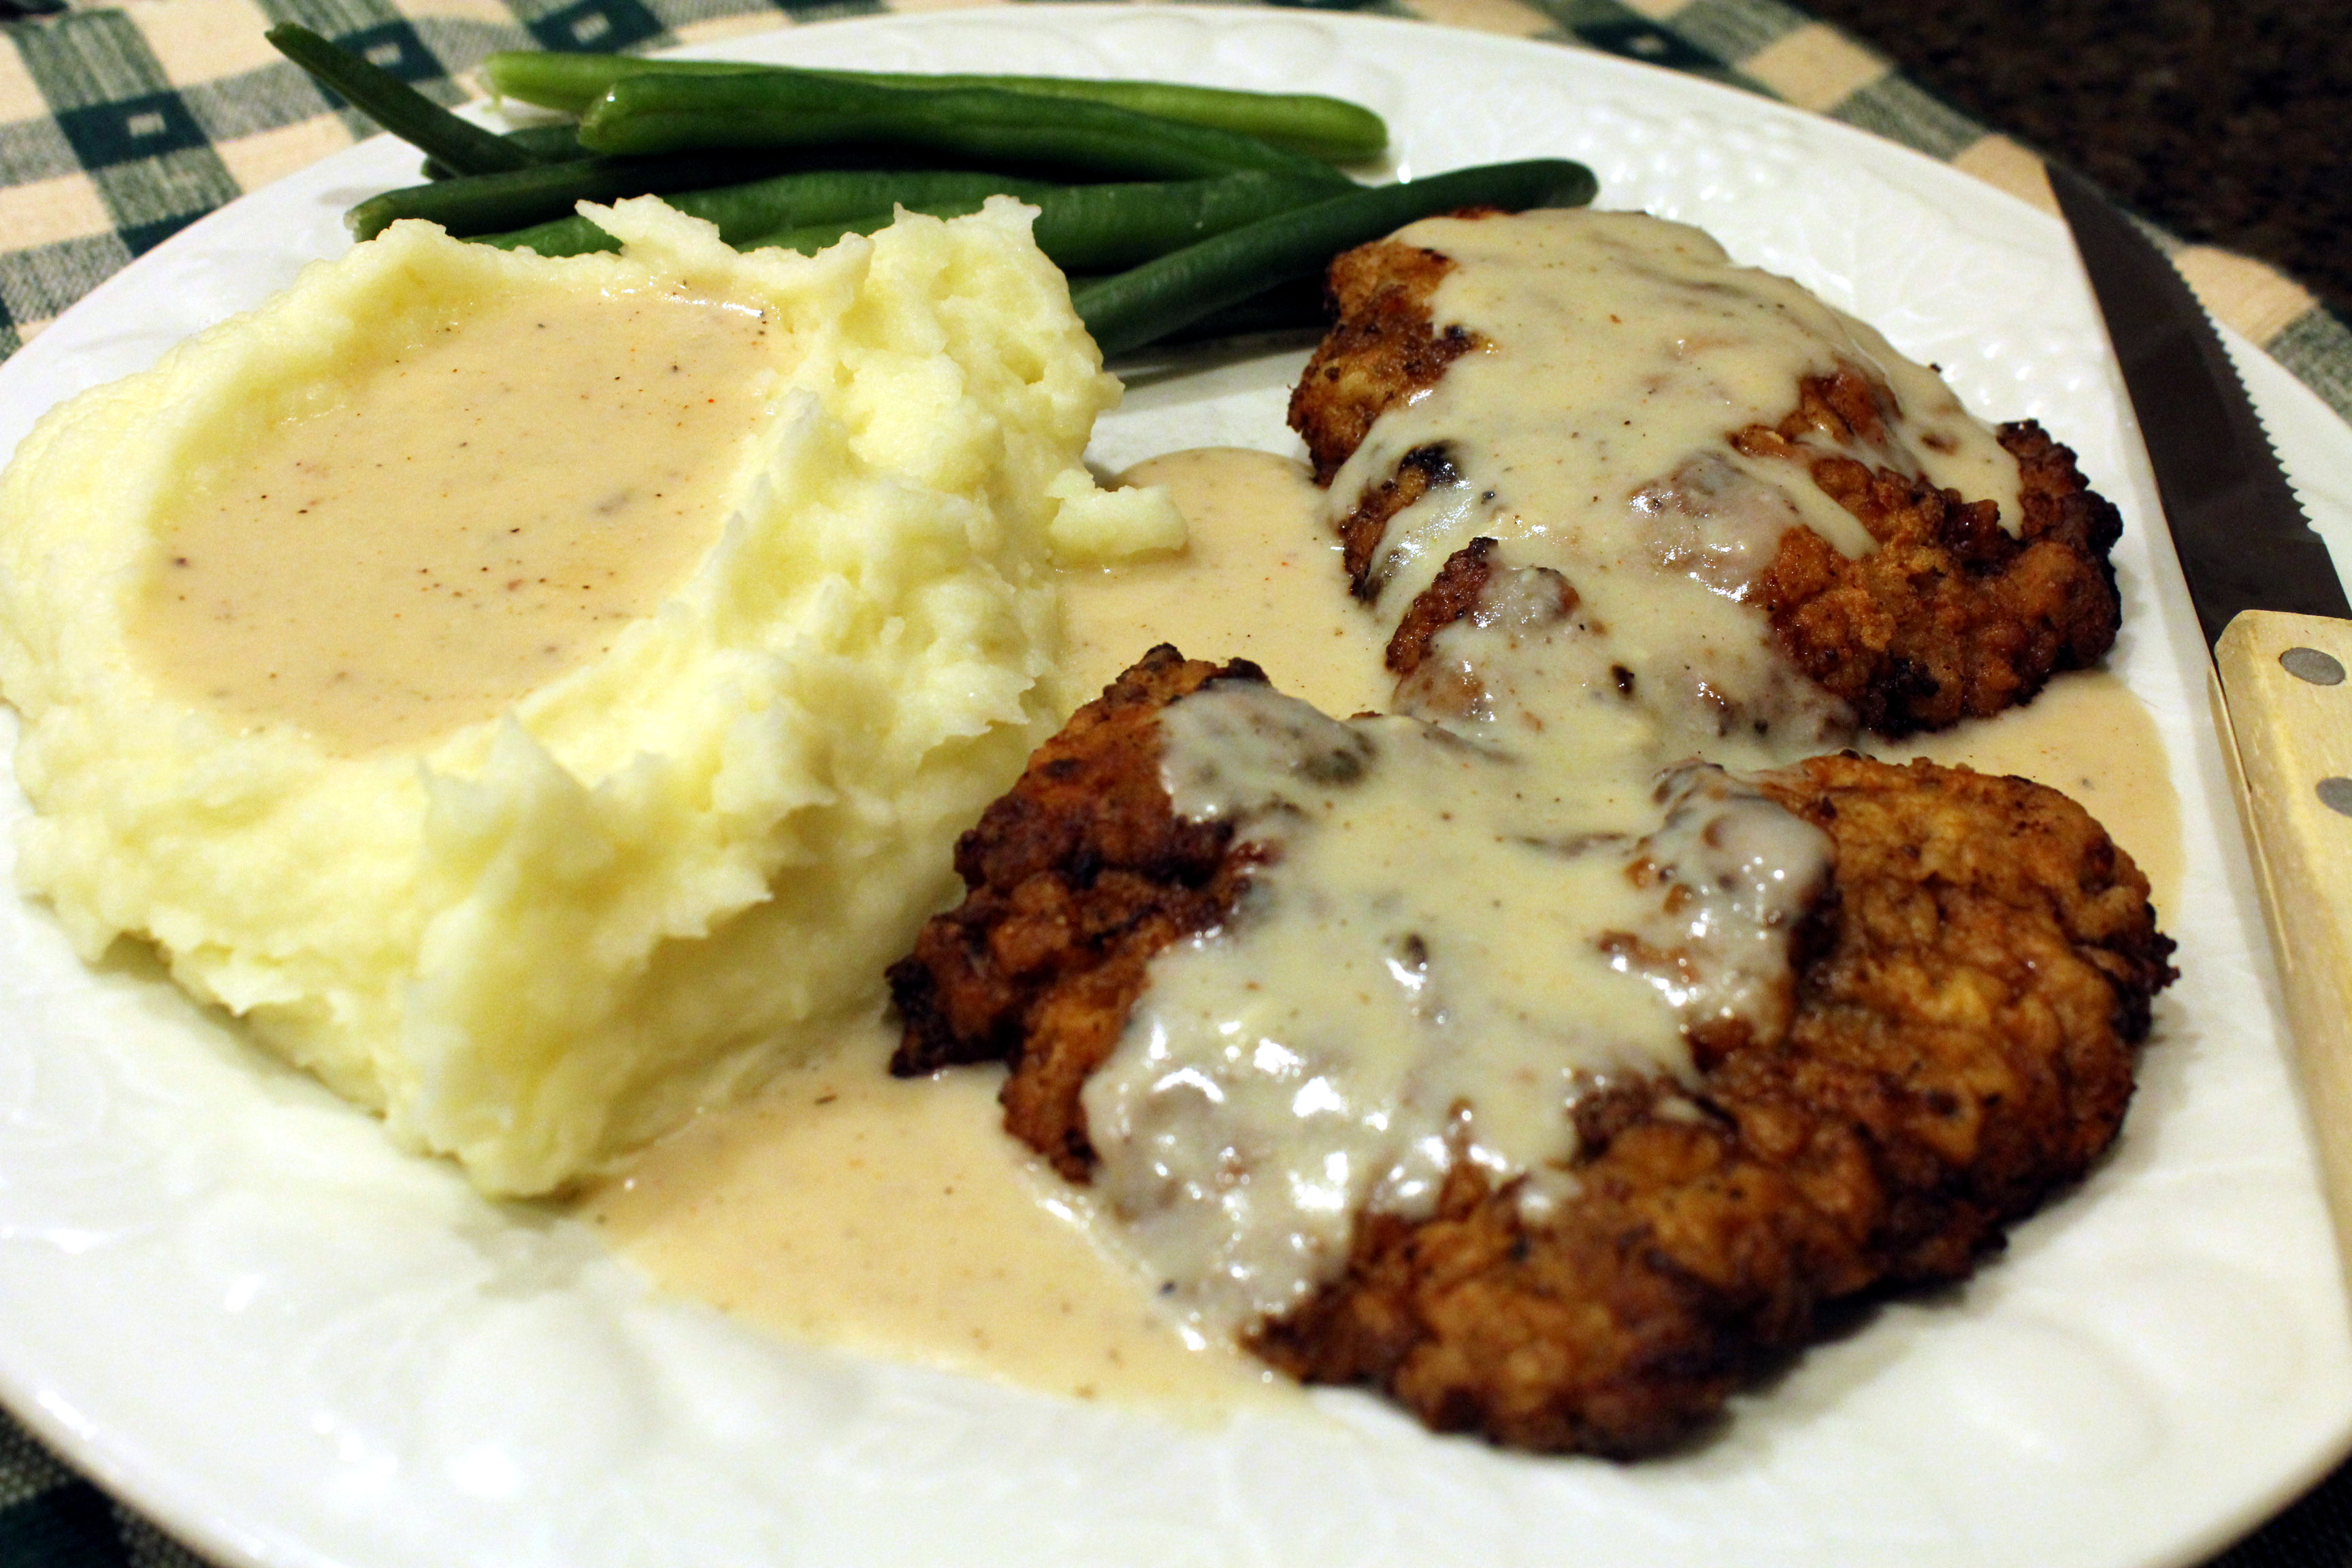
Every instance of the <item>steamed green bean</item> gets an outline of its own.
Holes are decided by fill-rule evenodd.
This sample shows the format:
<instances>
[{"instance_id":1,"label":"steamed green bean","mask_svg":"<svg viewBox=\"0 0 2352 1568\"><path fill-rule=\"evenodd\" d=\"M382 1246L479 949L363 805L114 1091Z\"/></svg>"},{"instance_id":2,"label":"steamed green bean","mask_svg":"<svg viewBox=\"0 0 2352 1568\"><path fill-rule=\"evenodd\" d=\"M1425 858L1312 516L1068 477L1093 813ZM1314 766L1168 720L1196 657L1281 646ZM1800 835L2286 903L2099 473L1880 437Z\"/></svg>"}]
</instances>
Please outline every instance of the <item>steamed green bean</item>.
<instances>
[{"instance_id":1,"label":"steamed green bean","mask_svg":"<svg viewBox=\"0 0 2352 1568\"><path fill-rule=\"evenodd\" d=\"M487 174L465 175L389 191L358 204L346 214L346 222L357 238L369 239L396 220L415 217L438 223L452 235L462 237L498 233L569 214L580 200L607 202L650 193L672 197L717 181L741 181L773 165L753 156L694 154L664 158L593 158Z\"/></svg>"},{"instance_id":2,"label":"steamed green bean","mask_svg":"<svg viewBox=\"0 0 2352 1568\"><path fill-rule=\"evenodd\" d=\"M1280 175L1251 173L1202 181L1089 184L1056 188L1024 196L1039 209L1032 233L1041 251L1067 272L1106 272L1134 266L1208 237L1328 195L1328 185ZM771 245L809 252L833 244L848 233L870 233L892 221L892 210L878 205L872 211L821 223L803 216L790 227L751 242L745 248ZM979 195L936 202L902 196L896 199L909 209L948 218L980 209Z\"/></svg>"},{"instance_id":3,"label":"steamed green bean","mask_svg":"<svg viewBox=\"0 0 2352 1568\"><path fill-rule=\"evenodd\" d=\"M515 145L536 163L555 163L584 160L595 156L578 142L576 125L568 121L526 126L502 132L500 138ZM429 155L420 171L425 179L439 181L460 176L460 171Z\"/></svg>"},{"instance_id":4,"label":"steamed green bean","mask_svg":"<svg viewBox=\"0 0 2352 1568\"><path fill-rule=\"evenodd\" d=\"M1563 160L1540 160L1483 166L1403 183L1365 187L1244 226L1115 276L1088 282L1073 290L1073 303L1107 355L1121 353L1162 338L1227 305L1236 304L1287 279L1307 276L1341 251L1380 237L1408 222L1463 206L1488 205L1508 208L1582 205L1598 188L1589 168Z\"/></svg>"},{"instance_id":5,"label":"steamed green bean","mask_svg":"<svg viewBox=\"0 0 2352 1568\"><path fill-rule=\"evenodd\" d=\"M1018 75L927 74L809 69L806 74L886 88L986 89L1102 102L1140 113L1243 133L1326 161L1354 161L1376 156L1387 146L1388 132L1380 116L1359 105L1324 95L1256 92L1163 82ZM484 61L485 75L497 93L577 115L583 112L623 77L648 74L739 75L776 68L745 62L688 61L599 55L518 51L492 54Z\"/></svg>"},{"instance_id":6,"label":"steamed green bean","mask_svg":"<svg viewBox=\"0 0 2352 1568\"><path fill-rule=\"evenodd\" d=\"M266 40L320 84L333 91L387 131L462 174L482 174L525 169L536 161L530 153L496 133L453 114L397 77L307 27L289 23L268 28Z\"/></svg>"},{"instance_id":7,"label":"steamed green bean","mask_svg":"<svg viewBox=\"0 0 2352 1568\"><path fill-rule=\"evenodd\" d=\"M1153 117L1085 100L1054 100L991 89L918 89L878 87L801 72L774 70L714 75L646 74L621 78L584 113L580 132L583 144L606 154L650 154L705 147L799 147L863 143L896 146L1004 164L1055 164L1127 179L1194 179L1254 169L1345 184L1328 166L1247 135Z\"/></svg>"}]
</instances>

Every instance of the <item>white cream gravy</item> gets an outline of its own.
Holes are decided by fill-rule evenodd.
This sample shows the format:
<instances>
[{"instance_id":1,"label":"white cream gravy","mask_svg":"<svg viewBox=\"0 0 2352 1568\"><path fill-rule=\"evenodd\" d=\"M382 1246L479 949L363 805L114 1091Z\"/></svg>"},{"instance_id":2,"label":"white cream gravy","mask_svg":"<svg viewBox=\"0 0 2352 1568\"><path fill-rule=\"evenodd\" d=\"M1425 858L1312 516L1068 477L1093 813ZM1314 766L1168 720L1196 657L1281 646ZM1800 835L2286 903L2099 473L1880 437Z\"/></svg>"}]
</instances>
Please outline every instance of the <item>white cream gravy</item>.
<instances>
[{"instance_id":1,"label":"white cream gravy","mask_svg":"<svg viewBox=\"0 0 2352 1568\"><path fill-rule=\"evenodd\" d=\"M1710 766L1675 770L1663 780L1580 773L1530 751L1505 752L1405 716L1338 721L1264 686L1226 682L1166 710L1164 773L1180 815L1235 822L1238 837L1275 850L1224 926L1158 954L1120 1045L1083 1091L1089 1137L1101 1159L1095 1184L1177 1302L1223 1333L1294 1305L1343 1262L1356 1215L1366 1208L1424 1215L1458 1159L1528 1181L1520 1199L1543 1204L1571 1194L1572 1105L1612 1076L1686 1075L1685 1027L1715 1018L1748 1018L1769 1029L1787 1013L1788 937L1827 869L1821 833Z\"/></svg>"},{"instance_id":2,"label":"white cream gravy","mask_svg":"<svg viewBox=\"0 0 2352 1568\"><path fill-rule=\"evenodd\" d=\"M1128 1268L1093 1239L1091 1194L1070 1187L1003 1131L995 1100L1001 1070L961 1070L918 1081L890 1079L886 1064L896 1036L877 1013L829 1059L792 1072L754 1103L705 1114L583 1200L581 1215L666 1287L795 1341L831 1343L1079 1397L1121 1399L1208 1414L1277 1388L1272 1374L1232 1345L1188 1336L1138 1288Z\"/></svg>"},{"instance_id":3,"label":"white cream gravy","mask_svg":"<svg viewBox=\"0 0 2352 1568\"><path fill-rule=\"evenodd\" d=\"M1087 695L1158 640L1214 660L1245 656L1328 713L1416 707L1443 728L1402 716L1345 725L1287 698L1226 685L1170 709L1165 773L1180 809L1280 846L1227 929L1165 952L1120 1049L1086 1091L1090 1132L1104 1159L1091 1193L1123 1222L1096 1240L1173 1294L1206 1344L1309 1289L1340 1255L1351 1214L1366 1203L1413 1213L1452 1159L1528 1177L1524 1202L1563 1196L1570 1101L1614 1071L1685 1072L1684 1024L1727 1016L1767 1024L1786 1001L1786 933L1822 870L1819 837L1715 768L1680 766L1695 751L1743 768L1783 763L1850 739L1851 716L1791 682L1740 590L1790 521L1820 511L1801 474L1758 474L1721 437L1785 413L1799 376L1857 360L1884 378L1906 413L1902 452L1870 454L2015 511L2013 467L1933 377L1787 284L1725 268L1705 237L1673 226L1600 219L1559 267L1495 242L1500 282L1450 278L1442 313L1570 376L1634 378L1633 420L1601 426L1568 458L1528 445L1559 419L1472 356L1366 447L1398 455L1444 437L1462 479L1399 520L1379 614L1348 599L1320 504L1344 511L1383 459L1360 457L1323 504L1295 464L1247 451L1171 454L1125 477L1171 486L1192 529L1188 552L1171 561L1067 579L1074 682ZM996 1131L992 1075L950 1074L922 1088L987 1124L1012 1202L986 1220L897 1203L864 1242L882 1267L765 1268L855 1210L866 1174L799 1116L741 1138L805 1151L759 1181L663 1175L709 1163L684 1139L648 1156L627 1199L638 1237L693 1231L675 1193L722 1180L731 1213L682 1249L633 1245L663 1278L789 1331L845 1334L885 1316L895 1352L971 1365L970 1304L915 1321L866 1299L835 1307L830 1276L982 1271L1082 1215ZM2095 675L2061 678L2036 707L1924 745L1885 748L2026 773L2084 797L2174 896L2178 816L2154 726L2118 682ZM990 1365L1060 1387L1068 1376L1020 1366L1011 1345L1039 1339L1098 1371L1116 1358L1076 1342L1137 1301L1121 1268L1087 1266L1026 1279L989 1318ZM1624 250L1644 307L1711 323L1592 355L1556 320L1586 296L1514 292L1595 248ZM1427 676L1398 695L1380 662L1391 620L1452 551L1480 533L1504 541L1487 601L1439 637ZM910 1139L903 1163L965 1179L989 1163ZM1069 1307L1077 1279L1107 1292L1100 1311ZM1492 243L1500 226L1440 223L1450 255L1459 228ZM1823 531L1858 549L1853 520L1837 511ZM1570 583L1580 601L1564 615L1547 570ZM1672 414L1668 390L1697 394L1697 415ZM1493 1053L1452 1048L1475 1034Z\"/></svg>"},{"instance_id":4,"label":"white cream gravy","mask_svg":"<svg viewBox=\"0 0 2352 1568\"><path fill-rule=\"evenodd\" d=\"M1559 570L1576 589L1585 618L1605 630L1608 663L1648 675L1636 703L1661 730L1657 751L1757 764L1842 745L1853 731L1843 704L1789 671L1761 609L1742 603L1789 526L1805 522L1849 555L1871 549L1868 532L1792 462L1748 458L1731 445L1733 432L1785 417L1804 378L1853 366L1887 389L1887 443L1850 454L1996 501L2012 531L2019 512L2015 463L1932 373L1902 358L1879 334L1780 277L1731 265L1717 242L1696 229L1636 214L1541 210L1502 220L1433 219L1407 226L1395 238L1454 258L1431 303L1432 327L1474 331L1484 345L1454 360L1436 385L1385 412L1331 483L1331 515L1342 518L1411 451L1442 447L1454 476L1392 520L1372 567L1381 605L1392 622L1453 552L1480 535L1498 539L1513 562ZM1724 750L1760 726L1770 732L1745 759Z\"/></svg>"},{"instance_id":5,"label":"white cream gravy","mask_svg":"<svg viewBox=\"0 0 2352 1568\"><path fill-rule=\"evenodd\" d=\"M1001 1073L963 1068L909 1084L881 1072L887 1038L861 1037L753 1104L708 1114L582 1202L580 1212L663 1286L792 1339L849 1342L900 1359L969 1370L1048 1390L1209 1414L1239 1399L1288 1397L1254 1364L1152 1305L1151 1282L1091 1215L1099 1195L1059 1183L1003 1130L994 1100ZM1169 485L1191 528L1183 555L1111 573L1074 573L1065 581L1076 683L1091 694L1158 640L1201 658L1245 650L1286 690L1325 683L1316 705L1342 714L1382 706L1391 682L1379 663L1386 632L1349 597L1301 465L1259 452L1221 448L1155 458L1122 478ZM1922 742L1889 743L1885 751L2032 777L2081 797L2158 881L2159 908L2179 896L2179 819L2160 742L2142 704L2110 674L2061 676L2033 706ZM1258 582L1297 584L1298 604L1250 589ZM1302 559L1323 566L1325 576L1300 576ZM966 1288L983 1282L989 1301L978 1306Z\"/></svg>"},{"instance_id":6,"label":"white cream gravy","mask_svg":"<svg viewBox=\"0 0 2352 1568\"><path fill-rule=\"evenodd\" d=\"M1066 616L1072 629L1068 679L1083 697L1096 694L1155 641L1169 641L1192 657L1223 659L1233 648L1264 666L1273 685L1335 716L1385 708L1394 683L1381 663L1388 628L1346 595L1329 528L1319 517L1323 498L1300 461L1244 448L1201 448L1150 459L1119 476L1123 483L1166 485L1190 524L1191 544L1182 554L1114 572L1074 574L1066 578ZM1893 762L1916 758L2027 778L2060 790L2084 805L2151 879L2159 911L2177 909L2183 868L2179 805L2162 742L2147 706L2116 675L2105 668L2060 674L2030 705L1943 732L1890 741L1862 737L1861 748ZM1277 601L1275 590L1296 585L1305 604ZM1320 579L1301 575L1302 559L1326 571Z\"/></svg>"},{"instance_id":7,"label":"white cream gravy","mask_svg":"<svg viewBox=\"0 0 2352 1568\"><path fill-rule=\"evenodd\" d=\"M604 652L621 627L655 608L717 540L779 349L759 310L677 294L545 291L512 296L445 317L358 363L309 407L201 478L160 530L159 561L132 631L149 666L191 695L254 726L292 724L343 754L423 739L500 713L542 685Z\"/></svg>"}]
</instances>

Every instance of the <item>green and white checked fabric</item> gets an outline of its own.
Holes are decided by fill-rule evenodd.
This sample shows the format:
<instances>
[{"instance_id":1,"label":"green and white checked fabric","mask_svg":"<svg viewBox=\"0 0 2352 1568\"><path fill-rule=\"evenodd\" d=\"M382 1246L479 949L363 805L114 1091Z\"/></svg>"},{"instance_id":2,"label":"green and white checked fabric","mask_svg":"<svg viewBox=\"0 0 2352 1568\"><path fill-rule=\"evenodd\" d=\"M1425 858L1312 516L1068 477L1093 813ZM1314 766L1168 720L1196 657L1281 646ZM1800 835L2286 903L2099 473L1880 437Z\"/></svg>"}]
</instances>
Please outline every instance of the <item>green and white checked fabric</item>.
<instances>
[{"instance_id":1,"label":"green and white checked fabric","mask_svg":"<svg viewBox=\"0 0 2352 1568\"><path fill-rule=\"evenodd\" d=\"M965 4L962 0L0 0L0 312L2 359L110 275L197 217L371 133L371 126L330 100L262 40L268 26L298 21L338 40L446 103L469 96L457 79L487 53L509 47L641 51L835 17ZM1711 78L1816 110L1919 150L2042 205L2051 205L2037 155L1929 95L1846 36L1780 0L1303 0L1316 8L1366 11L1597 49ZM0 1568L205 1568L198 1560L59 1463L19 1426L0 1413ZM2262 265L2208 247L2176 247L2179 261L2210 307L2352 420L2352 331L2290 279ZM2214 1564L2214 1568L2345 1568L2352 1563L2352 1469L2347 1468L2287 1516Z\"/></svg>"},{"instance_id":2,"label":"green and white checked fabric","mask_svg":"<svg viewBox=\"0 0 2352 1568\"><path fill-rule=\"evenodd\" d=\"M467 95L454 79L497 48L643 50L799 22L892 10L889 0L134 0L106 6L81 0L0 0L0 16L54 5L67 8L7 23L0 61L0 356L5 356L111 272L201 215L347 144L367 130L262 42L268 25L296 20L331 36L444 101ZM1737 84L1874 131L2046 205L2037 157L1924 91L1843 34L1780 0L1327 0L1323 8L1366 10L1600 49ZM2290 280L2263 266L2207 247L2185 250L2181 263L2216 313L2258 342L2347 418L2352 418L2352 331ZM941 0L898 0L900 7L937 9Z\"/></svg>"},{"instance_id":3,"label":"green and white checked fabric","mask_svg":"<svg viewBox=\"0 0 2352 1568\"><path fill-rule=\"evenodd\" d=\"M0 1414L0 1568L206 1568L205 1564L95 1487L67 1470L15 1423Z\"/></svg>"}]
</instances>

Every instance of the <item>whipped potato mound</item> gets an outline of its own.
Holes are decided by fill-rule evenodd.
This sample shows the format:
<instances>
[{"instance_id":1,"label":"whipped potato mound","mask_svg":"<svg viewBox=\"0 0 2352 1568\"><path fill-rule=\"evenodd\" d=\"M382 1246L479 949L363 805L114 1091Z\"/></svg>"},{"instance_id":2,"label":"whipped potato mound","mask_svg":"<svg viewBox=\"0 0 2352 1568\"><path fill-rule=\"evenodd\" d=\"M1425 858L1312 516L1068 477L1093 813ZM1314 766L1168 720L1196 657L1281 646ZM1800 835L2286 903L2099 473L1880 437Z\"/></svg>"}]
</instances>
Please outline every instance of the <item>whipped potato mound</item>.
<instances>
[{"instance_id":1,"label":"whipped potato mound","mask_svg":"<svg viewBox=\"0 0 2352 1568\"><path fill-rule=\"evenodd\" d=\"M710 227L648 198L593 211L625 250L556 260L461 244L415 222L307 270L282 297L179 346L152 370L70 400L37 425L0 481L0 689L25 720L15 770L35 810L20 838L21 875L92 960L123 936L153 943L180 984L345 1095L379 1111L401 1145L455 1156L486 1193L544 1194L610 1169L630 1150L824 1047L951 889L950 847L1059 717L1055 567L1181 542L1164 495L1097 490L1080 461L1094 419L1119 395L1013 202L949 222L917 216L814 257L728 250ZM533 510L559 479L584 487L578 516ZM521 437L461 425L493 405L516 410ZM614 334L615 311L643 316L650 339ZM542 347L569 321L593 351ZM677 391L714 365L731 367L703 394ZM463 482L433 477L451 451Z\"/></svg>"}]
</instances>

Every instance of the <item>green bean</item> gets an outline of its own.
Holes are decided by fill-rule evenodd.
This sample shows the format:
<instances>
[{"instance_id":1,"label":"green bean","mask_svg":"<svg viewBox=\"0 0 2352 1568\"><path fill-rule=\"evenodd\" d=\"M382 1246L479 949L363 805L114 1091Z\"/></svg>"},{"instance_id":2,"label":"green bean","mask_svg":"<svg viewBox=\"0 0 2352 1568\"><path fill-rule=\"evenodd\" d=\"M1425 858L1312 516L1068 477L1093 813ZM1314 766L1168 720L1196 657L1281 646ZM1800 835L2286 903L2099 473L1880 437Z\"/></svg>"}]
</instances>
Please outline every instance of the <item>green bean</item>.
<instances>
[{"instance_id":1,"label":"green bean","mask_svg":"<svg viewBox=\"0 0 2352 1568\"><path fill-rule=\"evenodd\" d=\"M1066 271L1108 271L1130 267L1263 218L1327 198L1333 188L1322 181L1260 172L1245 172L1212 180L1078 185L1055 191L1040 199L1034 235L1039 247Z\"/></svg>"},{"instance_id":2,"label":"green bean","mask_svg":"<svg viewBox=\"0 0 2352 1568\"><path fill-rule=\"evenodd\" d=\"M879 213L885 224L892 203L903 201L917 207L968 200L972 211L990 195L1003 193L1036 202L1056 187L977 171L855 170L790 174L738 184L677 192L664 198L674 207L718 225L722 240L741 249L773 242L765 237L797 226L863 219ZM618 242L585 217L573 216L511 232L482 236L484 242L509 248L527 247L546 257L618 249Z\"/></svg>"},{"instance_id":3,"label":"green bean","mask_svg":"<svg viewBox=\"0 0 2352 1568\"><path fill-rule=\"evenodd\" d=\"M536 160L520 147L446 110L396 77L306 27L289 22L268 28L264 37L283 55L383 128L457 171L473 175L530 167Z\"/></svg>"},{"instance_id":4,"label":"green bean","mask_svg":"<svg viewBox=\"0 0 2352 1568\"><path fill-rule=\"evenodd\" d=\"M884 88L774 68L759 72L701 76L662 73L622 77L585 112L580 132L583 144L606 154L647 154L697 147L800 146L865 142L900 146L1008 163L1058 163L1128 178L1184 180L1255 169L1344 183L1328 166L1250 136L1143 115L1102 103L980 89L938 90Z\"/></svg>"},{"instance_id":5,"label":"green bean","mask_svg":"<svg viewBox=\"0 0 2352 1568\"><path fill-rule=\"evenodd\" d=\"M501 133L502 139L512 143L530 157L534 163L554 163L580 161L595 156L578 142L576 125L566 122L526 126ZM419 173L428 180L444 180L459 176L460 172L435 158L427 158Z\"/></svg>"},{"instance_id":6,"label":"green bean","mask_svg":"<svg viewBox=\"0 0 2352 1568\"><path fill-rule=\"evenodd\" d=\"M1327 163L1351 162L1378 157L1388 146L1388 130L1381 116L1360 105L1325 95L1259 92L1149 80L1097 80L1044 76L942 75L827 71L817 73L877 87L992 89L1067 100L1098 101L1139 113L1250 135Z\"/></svg>"},{"instance_id":7,"label":"green bean","mask_svg":"<svg viewBox=\"0 0 2352 1568\"><path fill-rule=\"evenodd\" d=\"M357 239L370 239L394 221L412 217L430 219L458 237L497 233L569 213L580 200L611 201L641 195L681 192L730 178L740 181L773 166L761 159L696 154L661 158L595 158L487 174L466 175L385 192L356 205L346 215L346 223Z\"/></svg>"},{"instance_id":8,"label":"green bean","mask_svg":"<svg viewBox=\"0 0 2352 1568\"><path fill-rule=\"evenodd\" d=\"M505 249L529 249L544 258L619 251L622 242L584 216L576 214L519 228L469 237L476 242Z\"/></svg>"},{"instance_id":9,"label":"green bean","mask_svg":"<svg viewBox=\"0 0 2352 1568\"><path fill-rule=\"evenodd\" d=\"M1317 276L1292 279L1213 312L1157 340L1162 343L1183 344L1242 336L1282 332L1310 331L1319 334L1328 327L1330 316L1322 279Z\"/></svg>"},{"instance_id":10,"label":"green bean","mask_svg":"<svg viewBox=\"0 0 2352 1568\"><path fill-rule=\"evenodd\" d=\"M766 68L752 62L666 60L618 55L524 50L491 53L481 61L482 73L495 94L577 116L583 114L615 82L624 77L657 72L693 75L733 75L757 72Z\"/></svg>"},{"instance_id":11,"label":"green bean","mask_svg":"<svg viewBox=\"0 0 2352 1568\"><path fill-rule=\"evenodd\" d=\"M931 75L811 69L809 74L884 87L944 89L984 88L1105 102L1134 111L1245 133L1325 161L1342 162L1375 157L1387 146L1387 127L1377 114L1359 105L1322 95L1245 91L1157 81L1104 80L1045 76ZM580 114L623 76L664 72L701 75L743 74L770 68L738 62L658 60L605 55L508 52L490 55L484 62L486 75L497 92L545 107Z\"/></svg>"},{"instance_id":12,"label":"green bean","mask_svg":"<svg viewBox=\"0 0 2352 1568\"><path fill-rule=\"evenodd\" d=\"M1509 208L1581 205L1596 193L1596 181L1584 165L1557 159L1480 166L1413 181L1365 188L1258 221L1074 290L1074 304L1106 354L1115 354L1149 343L1286 279L1309 275L1341 250L1368 242L1415 219L1467 205L1489 205Z\"/></svg>"},{"instance_id":13,"label":"green bean","mask_svg":"<svg viewBox=\"0 0 2352 1568\"><path fill-rule=\"evenodd\" d=\"M1040 249L1066 272L1107 272L1128 268L1251 221L1321 199L1331 188L1323 182L1252 172L1203 181L1087 184L1024 195L1040 209L1032 232ZM741 249L772 245L807 252L831 245L848 233L870 233L892 221L892 213L878 206L874 211L822 223L802 216L790 227L751 241ZM948 218L980 209L979 195L932 203L918 195L897 198L911 210Z\"/></svg>"},{"instance_id":14,"label":"green bean","mask_svg":"<svg viewBox=\"0 0 2352 1568\"><path fill-rule=\"evenodd\" d=\"M1323 279L1314 276L1290 279L1235 303L1221 308L1154 341L1154 347L1190 345L1244 336L1304 332L1320 335L1328 329L1331 314ZM1074 294L1086 286L1104 279L1072 276L1069 280Z\"/></svg>"}]
</instances>

